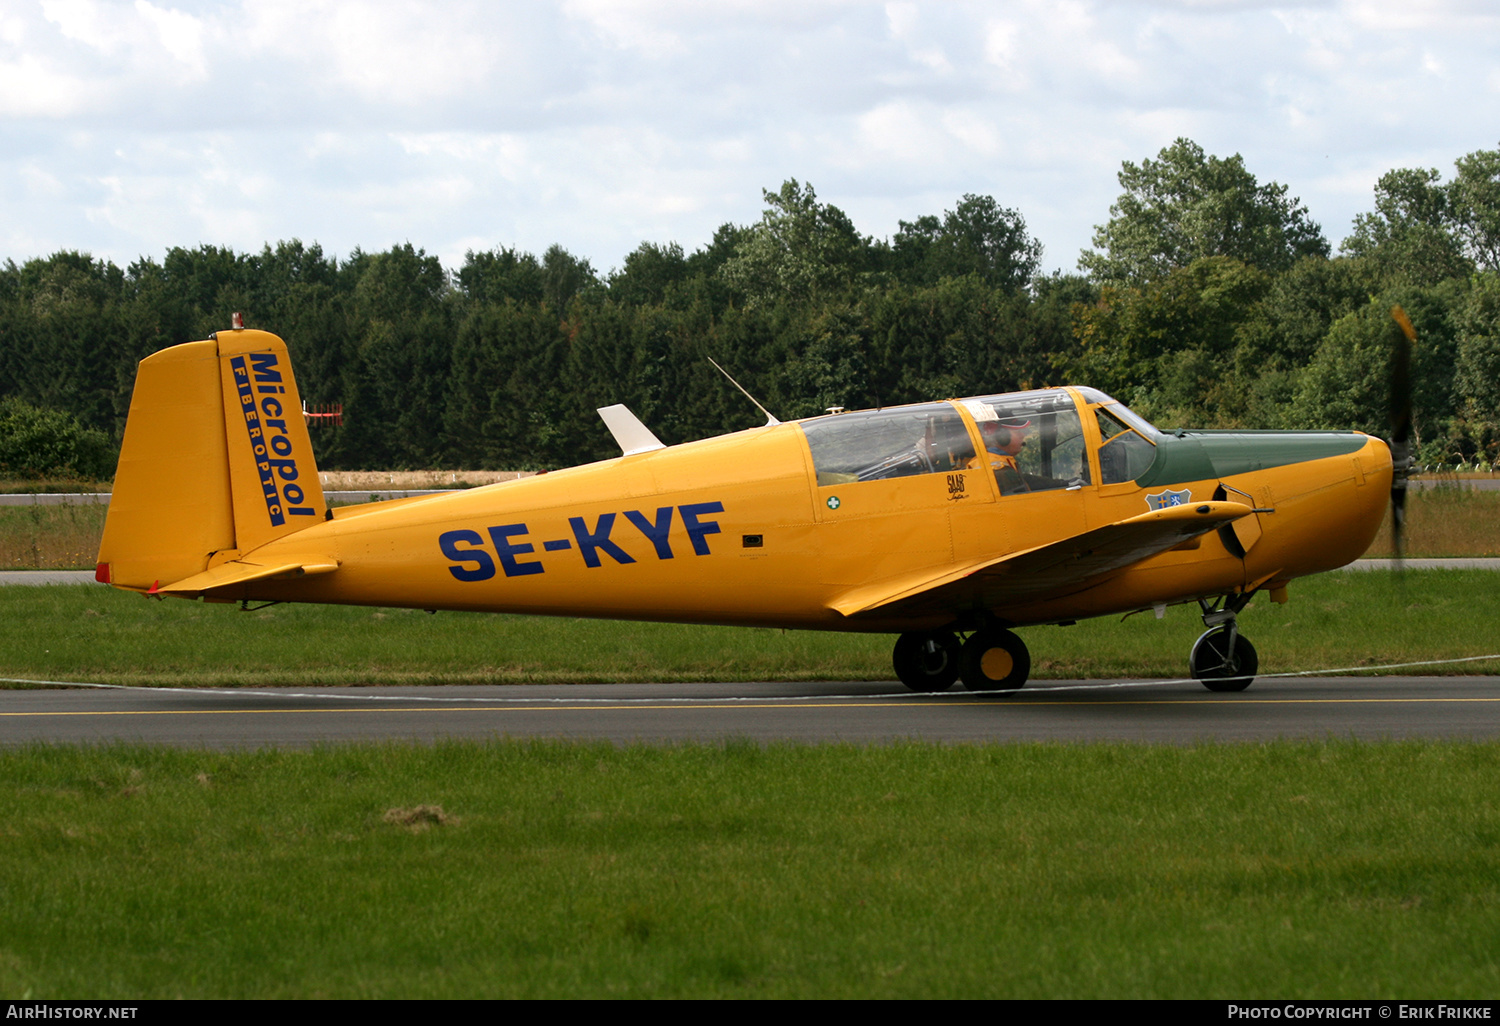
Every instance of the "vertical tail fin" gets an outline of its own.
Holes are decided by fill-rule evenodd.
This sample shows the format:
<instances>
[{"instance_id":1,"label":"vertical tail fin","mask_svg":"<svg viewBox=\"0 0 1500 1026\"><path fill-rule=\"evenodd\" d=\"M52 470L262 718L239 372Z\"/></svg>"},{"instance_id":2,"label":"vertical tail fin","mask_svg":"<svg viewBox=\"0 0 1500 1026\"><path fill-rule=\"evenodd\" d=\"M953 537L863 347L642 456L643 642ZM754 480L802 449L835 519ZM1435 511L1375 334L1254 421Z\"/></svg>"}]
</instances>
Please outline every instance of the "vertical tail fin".
<instances>
[{"instance_id":1,"label":"vertical tail fin","mask_svg":"<svg viewBox=\"0 0 1500 1026\"><path fill-rule=\"evenodd\" d=\"M217 333L211 340L170 347L143 360L139 367L99 557L98 579L126 588L147 591L185 578L323 520L326 508L286 347L280 338L262 331L239 329Z\"/></svg>"}]
</instances>

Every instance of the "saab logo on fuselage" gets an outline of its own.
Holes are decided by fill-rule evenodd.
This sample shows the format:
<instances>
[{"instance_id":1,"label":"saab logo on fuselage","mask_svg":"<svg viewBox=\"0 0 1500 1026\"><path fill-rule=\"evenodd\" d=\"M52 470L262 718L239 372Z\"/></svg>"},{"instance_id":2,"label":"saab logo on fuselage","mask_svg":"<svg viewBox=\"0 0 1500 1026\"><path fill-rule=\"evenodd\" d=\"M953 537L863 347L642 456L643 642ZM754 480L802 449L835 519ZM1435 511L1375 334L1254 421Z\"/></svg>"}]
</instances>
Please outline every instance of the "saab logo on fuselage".
<instances>
[{"instance_id":1,"label":"saab logo on fuselage","mask_svg":"<svg viewBox=\"0 0 1500 1026\"><path fill-rule=\"evenodd\" d=\"M1191 501L1191 492L1189 488L1179 491L1166 490L1160 493L1149 494L1145 497L1150 510L1156 510L1184 504Z\"/></svg>"},{"instance_id":2,"label":"saab logo on fuselage","mask_svg":"<svg viewBox=\"0 0 1500 1026\"><path fill-rule=\"evenodd\" d=\"M231 357L230 363L271 524L275 526L284 526L286 515L314 516L314 507L300 505L307 500L303 488L296 482L299 476L298 465L293 453L293 442L287 430L283 402L286 389L275 352L260 352ZM292 415L300 415L300 411L293 409Z\"/></svg>"},{"instance_id":3,"label":"saab logo on fuselage","mask_svg":"<svg viewBox=\"0 0 1500 1026\"><path fill-rule=\"evenodd\" d=\"M446 531L438 537L439 548L446 557L456 562L447 569L460 582L486 581L496 576L496 557L507 578L545 573L544 562L532 557L537 551L534 543L520 540L530 533L525 522L487 527L489 545L479 531L466 529ZM623 516L650 545L659 561L675 558L670 539L674 516L679 516L695 555L710 555L708 536L722 532L719 523L701 518L724 511L720 501L657 508L651 517L639 510L624 511ZM601 514L591 528L585 517L568 517L570 537L541 540L544 552L577 551L587 568L602 567L601 552L619 565L638 562L612 536L618 516L614 512Z\"/></svg>"}]
</instances>

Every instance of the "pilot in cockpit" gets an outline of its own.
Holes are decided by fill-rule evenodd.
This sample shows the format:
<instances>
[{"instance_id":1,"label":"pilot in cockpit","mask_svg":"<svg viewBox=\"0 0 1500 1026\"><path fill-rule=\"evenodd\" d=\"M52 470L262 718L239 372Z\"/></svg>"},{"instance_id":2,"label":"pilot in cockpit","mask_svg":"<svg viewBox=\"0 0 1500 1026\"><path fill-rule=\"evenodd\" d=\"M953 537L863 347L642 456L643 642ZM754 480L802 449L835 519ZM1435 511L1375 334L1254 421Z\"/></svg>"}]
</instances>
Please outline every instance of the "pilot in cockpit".
<instances>
[{"instance_id":1,"label":"pilot in cockpit","mask_svg":"<svg viewBox=\"0 0 1500 1026\"><path fill-rule=\"evenodd\" d=\"M1025 434L1030 425L1030 420L1013 419L981 421L978 426L986 451L970 460L967 469L974 470L988 468L995 472L1002 494L1032 490L1021 475L1017 459L1025 443Z\"/></svg>"}]
</instances>

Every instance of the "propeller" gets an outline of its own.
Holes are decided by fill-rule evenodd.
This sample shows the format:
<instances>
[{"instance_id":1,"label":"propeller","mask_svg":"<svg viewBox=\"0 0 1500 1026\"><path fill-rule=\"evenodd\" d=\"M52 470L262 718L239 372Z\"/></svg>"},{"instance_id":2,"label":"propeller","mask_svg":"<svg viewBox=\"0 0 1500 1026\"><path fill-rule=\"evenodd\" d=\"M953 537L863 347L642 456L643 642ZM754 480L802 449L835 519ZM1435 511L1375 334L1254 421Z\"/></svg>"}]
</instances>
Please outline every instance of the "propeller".
<instances>
[{"instance_id":1,"label":"propeller","mask_svg":"<svg viewBox=\"0 0 1500 1026\"><path fill-rule=\"evenodd\" d=\"M1412 418L1412 387L1411 366L1412 346L1416 340L1415 330L1408 316L1400 306L1392 306L1391 315L1401 332L1394 340L1391 362L1390 413L1391 434L1390 445L1393 472L1391 490L1392 532L1396 568L1400 570L1403 553L1406 503L1409 478L1413 462L1411 450Z\"/></svg>"}]
</instances>

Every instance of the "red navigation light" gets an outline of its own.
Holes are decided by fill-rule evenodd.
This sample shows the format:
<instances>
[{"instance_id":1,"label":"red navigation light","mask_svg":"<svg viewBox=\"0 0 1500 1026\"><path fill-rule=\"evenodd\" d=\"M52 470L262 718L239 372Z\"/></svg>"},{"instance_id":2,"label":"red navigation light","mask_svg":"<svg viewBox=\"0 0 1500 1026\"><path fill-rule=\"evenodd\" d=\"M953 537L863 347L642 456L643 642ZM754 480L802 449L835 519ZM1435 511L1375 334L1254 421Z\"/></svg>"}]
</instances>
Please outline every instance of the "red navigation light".
<instances>
[{"instance_id":1,"label":"red navigation light","mask_svg":"<svg viewBox=\"0 0 1500 1026\"><path fill-rule=\"evenodd\" d=\"M243 324L242 314L237 311L232 313L231 318L231 323L232 329L237 330L243 329L244 325Z\"/></svg>"},{"instance_id":2,"label":"red navigation light","mask_svg":"<svg viewBox=\"0 0 1500 1026\"><path fill-rule=\"evenodd\" d=\"M99 583L111 584L111 568L109 562L101 562L96 565L95 578Z\"/></svg>"}]
</instances>

